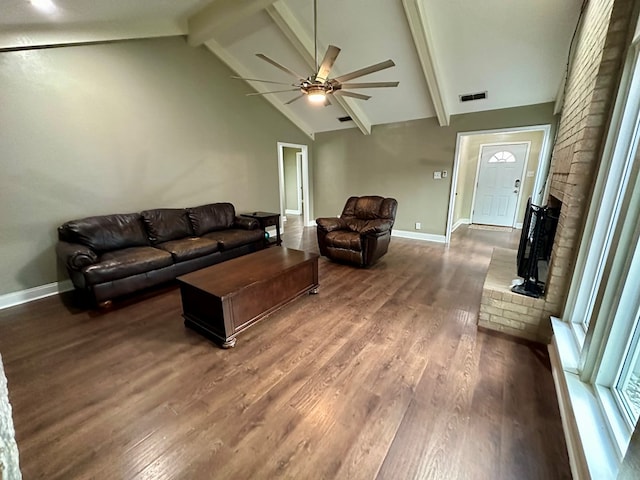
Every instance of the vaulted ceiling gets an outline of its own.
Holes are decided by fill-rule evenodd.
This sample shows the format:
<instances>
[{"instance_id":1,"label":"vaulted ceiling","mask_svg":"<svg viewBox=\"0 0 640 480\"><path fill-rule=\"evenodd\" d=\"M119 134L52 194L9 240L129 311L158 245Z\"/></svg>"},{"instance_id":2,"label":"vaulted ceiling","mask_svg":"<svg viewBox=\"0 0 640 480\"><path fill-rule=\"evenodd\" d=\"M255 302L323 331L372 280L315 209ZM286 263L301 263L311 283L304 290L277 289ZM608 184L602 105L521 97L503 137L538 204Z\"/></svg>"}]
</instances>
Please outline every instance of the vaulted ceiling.
<instances>
[{"instance_id":1,"label":"vaulted ceiling","mask_svg":"<svg viewBox=\"0 0 640 480\"><path fill-rule=\"evenodd\" d=\"M436 116L441 125L447 125L451 115L555 101L563 80L571 41L583 0L318 0L317 35L320 60L329 43L340 47L341 51L331 72L332 78L391 58L397 66L357 79L362 82L399 81L397 88L379 88L357 91L372 96L368 101L334 96L330 106L312 105L303 100L286 105L298 92L266 94L265 98L310 136L318 132L356 127L368 135L374 125ZM0 7L0 49L8 50L40 46L184 34L192 47L204 45L241 76L287 83L294 79L257 56L261 52L294 71L308 76L314 72L313 0L2 0ZM247 92L279 90L281 86L249 81ZM460 95L487 91L487 99L462 103ZM351 116L353 121L339 122L338 117ZM37 2L44 2L45 6L37 9Z\"/></svg>"}]
</instances>

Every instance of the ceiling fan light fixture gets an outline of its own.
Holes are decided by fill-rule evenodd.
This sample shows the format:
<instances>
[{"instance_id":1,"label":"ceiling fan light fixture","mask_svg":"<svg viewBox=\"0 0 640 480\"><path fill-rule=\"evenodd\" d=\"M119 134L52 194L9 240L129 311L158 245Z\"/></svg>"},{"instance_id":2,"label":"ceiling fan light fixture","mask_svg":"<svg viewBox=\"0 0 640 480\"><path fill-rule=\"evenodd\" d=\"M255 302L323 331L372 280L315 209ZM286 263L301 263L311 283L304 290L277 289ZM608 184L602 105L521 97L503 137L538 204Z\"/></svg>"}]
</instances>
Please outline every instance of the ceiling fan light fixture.
<instances>
[{"instance_id":1,"label":"ceiling fan light fixture","mask_svg":"<svg viewBox=\"0 0 640 480\"><path fill-rule=\"evenodd\" d=\"M307 96L310 103L319 104L324 103L326 99L326 94L324 89L320 86L309 86L306 91Z\"/></svg>"}]
</instances>

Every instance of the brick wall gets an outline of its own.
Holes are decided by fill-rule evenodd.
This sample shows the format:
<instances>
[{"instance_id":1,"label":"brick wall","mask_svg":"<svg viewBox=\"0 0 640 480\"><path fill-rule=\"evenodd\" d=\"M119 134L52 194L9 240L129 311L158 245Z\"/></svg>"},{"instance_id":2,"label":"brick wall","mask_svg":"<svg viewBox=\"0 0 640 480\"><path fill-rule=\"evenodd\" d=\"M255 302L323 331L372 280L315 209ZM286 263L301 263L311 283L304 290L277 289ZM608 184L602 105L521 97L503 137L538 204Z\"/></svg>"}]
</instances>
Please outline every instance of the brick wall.
<instances>
[{"instance_id":1,"label":"brick wall","mask_svg":"<svg viewBox=\"0 0 640 480\"><path fill-rule=\"evenodd\" d=\"M543 313L545 300L541 298L533 298L512 292L510 288L511 281L517 278L516 267L516 251L496 247L493 252L489 268L483 286L478 323L481 327L506 333L510 335L537 341L539 325Z\"/></svg>"},{"instance_id":2,"label":"brick wall","mask_svg":"<svg viewBox=\"0 0 640 480\"><path fill-rule=\"evenodd\" d=\"M628 42L634 0L589 0L585 10L580 29L575 42L556 142L553 149L550 171L550 197L547 202L550 206L561 202L561 212L552 255L542 320L552 315L559 316L564 305L580 242L588 205L601 155L605 136L619 81ZM549 321L541 321L538 336L542 340L549 338L551 333Z\"/></svg>"}]
</instances>

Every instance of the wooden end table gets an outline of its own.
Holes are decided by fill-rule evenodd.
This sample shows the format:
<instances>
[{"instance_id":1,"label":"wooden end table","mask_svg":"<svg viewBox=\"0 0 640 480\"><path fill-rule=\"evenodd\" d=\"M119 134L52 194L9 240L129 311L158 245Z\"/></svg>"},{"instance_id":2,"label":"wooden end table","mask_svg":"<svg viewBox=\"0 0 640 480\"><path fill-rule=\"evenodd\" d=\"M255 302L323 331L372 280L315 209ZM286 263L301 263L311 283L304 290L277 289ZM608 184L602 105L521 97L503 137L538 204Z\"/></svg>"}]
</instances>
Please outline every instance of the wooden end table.
<instances>
[{"instance_id":1,"label":"wooden end table","mask_svg":"<svg viewBox=\"0 0 640 480\"><path fill-rule=\"evenodd\" d=\"M278 213L265 212L261 211L255 211L257 212L242 213L239 215L245 217L249 217L257 220L259 224L261 229L266 230L267 227L271 226L275 226L276 230L276 237L275 241L269 240L268 244L274 244L280 247L281 243L280 226L280 214Z\"/></svg>"}]
</instances>

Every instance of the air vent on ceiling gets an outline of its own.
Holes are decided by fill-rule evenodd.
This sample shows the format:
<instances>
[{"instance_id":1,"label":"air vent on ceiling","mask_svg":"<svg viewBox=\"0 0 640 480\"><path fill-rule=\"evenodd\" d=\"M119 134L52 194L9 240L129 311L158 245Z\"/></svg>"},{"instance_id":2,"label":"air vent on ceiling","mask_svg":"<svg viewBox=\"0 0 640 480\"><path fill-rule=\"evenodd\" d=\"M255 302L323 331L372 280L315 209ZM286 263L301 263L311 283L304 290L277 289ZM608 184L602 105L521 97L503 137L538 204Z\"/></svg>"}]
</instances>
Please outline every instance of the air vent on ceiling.
<instances>
[{"instance_id":1,"label":"air vent on ceiling","mask_svg":"<svg viewBox=\"0 0 640 480\"><path fill-rule=\"evenodd\" d=\"M466 102L484 99L488 98L487 97L487 91L482 92L470 94L465 94L459 95L460 102Z\"/></svg>"},{"instance_id":2,"label":"air vent on ceiling","mask_svg":"<svg viewBox=\"0 0 640 480\"><path fill-rule=\"evenodd\" d=\"M352 117L348 116L344 116L342 117L338 117L338 121L343 122L345 122L352 121Z\"/></svg>"}]
</instances>

